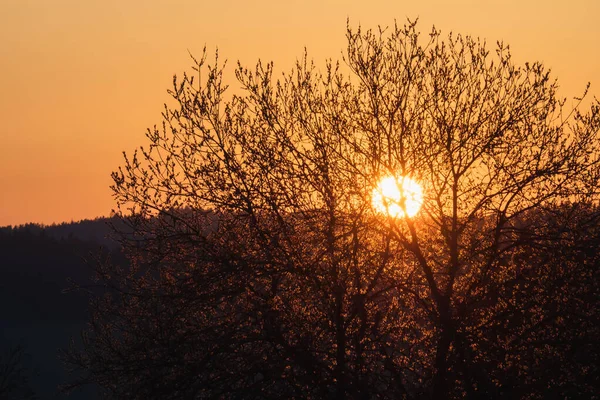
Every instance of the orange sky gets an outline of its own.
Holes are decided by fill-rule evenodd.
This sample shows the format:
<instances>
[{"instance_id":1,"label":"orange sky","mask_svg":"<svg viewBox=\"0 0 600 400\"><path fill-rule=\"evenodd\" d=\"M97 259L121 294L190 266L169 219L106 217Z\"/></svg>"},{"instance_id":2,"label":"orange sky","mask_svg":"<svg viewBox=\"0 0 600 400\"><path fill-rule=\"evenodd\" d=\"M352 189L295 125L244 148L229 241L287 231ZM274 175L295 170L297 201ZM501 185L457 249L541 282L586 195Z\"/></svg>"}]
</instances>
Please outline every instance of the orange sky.
<instances>
[{"instance_id":1,"label":"orange sky","mask_svg":"<svg viewBox=\"0 0 600 400\"><path fill-rule=\"evenodd\" d=\"M305 45L317 63L328 57L337 58L344 47L346 18L365 27L393 24L393 20L420 17L420 30L427 33L433 23L444 32L453 31L486 38L490 44L501 38L510 45L516 61L543 61L559 79L563 96L572 97L581 93L587 81L592 81L591 95L600 96L600 0L510 0L496 1L486 0L304 1L78 0L1 0L0 9L0 225L34 222L48 223L75 220L109 214L113 204L109 188L111 171L121 163L121 154L144 143L145 128L160 122L160 112L174 73L180 73L189 68L188 50L198 55L205 43L211 50L218 46L224 58L250 65L258 58L275 61L276 67L287 70L302 53Z\"/></svg>"}]
</instances>

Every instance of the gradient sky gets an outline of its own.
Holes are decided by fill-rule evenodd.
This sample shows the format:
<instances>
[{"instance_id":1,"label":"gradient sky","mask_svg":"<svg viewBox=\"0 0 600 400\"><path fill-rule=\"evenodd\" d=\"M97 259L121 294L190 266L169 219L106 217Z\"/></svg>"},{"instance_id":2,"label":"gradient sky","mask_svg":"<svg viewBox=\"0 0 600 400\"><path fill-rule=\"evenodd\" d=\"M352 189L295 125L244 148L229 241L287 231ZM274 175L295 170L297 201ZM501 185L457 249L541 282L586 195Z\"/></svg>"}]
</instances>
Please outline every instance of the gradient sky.
<instances>
[{"instance_id":1,"label":"gradient sky","mask_svg":"<svg viewBox=\"0 0 600 400\"><path fill-rule=\"evenodd\" d=\"M444 32L452 31L484 38L492 45L497 39L509 43L516 62L542 60L559 80L562 96L570 98L580 94L589 80L592 84L590 95L600 97L600 1L596 0L512 0L494 1L488 0L302 1L73 0L0 0L0 226L30 222L52 223L108 215L113 206L110 172L120 166L122 150L129 151L144 143L145 128L160 122L160 114L173 74L189 70L188 50L199 55L205 43L211 51L218 46L221 55L233 64L237 60L250 67L258 58L274 61L279 71L288 69L305 48L318 64L327 57L338 58L345 45L346 18L366 28L420 17L420 31L427 33L433 24Z\"/></svg>"}]
</instances>

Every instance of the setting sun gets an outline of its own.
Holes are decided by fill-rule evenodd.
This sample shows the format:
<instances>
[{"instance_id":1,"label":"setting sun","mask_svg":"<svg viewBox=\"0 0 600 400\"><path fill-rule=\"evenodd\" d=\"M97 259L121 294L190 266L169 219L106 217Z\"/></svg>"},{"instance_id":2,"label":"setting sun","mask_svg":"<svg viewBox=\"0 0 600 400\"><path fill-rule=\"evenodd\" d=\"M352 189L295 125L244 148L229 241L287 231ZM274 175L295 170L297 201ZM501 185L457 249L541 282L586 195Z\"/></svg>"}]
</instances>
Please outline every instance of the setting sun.
<instances>
[{"instance_id":1,"label":"setting sun","mask_svg":"<svg viewBox=\"0 0 600 400\"><path fill-rule=\"evenodd\" d=\"M381 213L385 213L393 217L402 217L406 216L411 217L415 216L418 212L423 202L423 195L421 187L417 182L410 178L401 176L397 178L390 176L382 179L373 191L372 198L372 203L375 209Z\"/></svg>"}]
</instances>

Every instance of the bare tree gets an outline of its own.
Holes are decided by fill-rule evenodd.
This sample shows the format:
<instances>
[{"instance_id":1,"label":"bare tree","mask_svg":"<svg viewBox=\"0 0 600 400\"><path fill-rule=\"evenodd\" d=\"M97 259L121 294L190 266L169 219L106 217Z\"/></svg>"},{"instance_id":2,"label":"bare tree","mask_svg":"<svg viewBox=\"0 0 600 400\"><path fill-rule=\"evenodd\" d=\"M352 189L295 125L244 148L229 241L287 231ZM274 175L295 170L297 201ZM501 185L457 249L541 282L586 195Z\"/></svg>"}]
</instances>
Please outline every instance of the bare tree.
<instances>
[{"instance_id":1,"label":"bare tree","mask_svg":"<svg viewBox=\"0 0 600 400\"><path fill-rule=\"evenodd\" d=\"M539 63L518 67L513 64L507 47L499 43L493 59L483 44L469 37L451 36L443 42L437 31L433 30L428 46L421 46L414 28L409 26L393 32L387 40L380 34L349 34L348 63L360 80L356 106L347 111L371 140L355 145L358 152L384 166L386 173L414 176L423 184L428 197L424 209L425 218L418 220L391 220L389 227L417 261L428 290L426 295L434 311L437 328L433 384L434 398L445 398L448 392L448 362L451 348L466 352L469 346L477 346L477 333L472 329L480 329L472 314L489 310L498 292L520 278L524 267L513 258L539 240L549 240L550 234L543 223L536 224L529 216L570 201L595 202L598 173L598 103L593 104L590 113L583 115L577 109L564 111L564 100L557 98L557 85ZM377 171L366 170L366 175L376 176Z\"/></svg>"},{"instance_id":2,"label":"bare tree","mask_svg":"<svg viewBox=\"0 0 600 400\"><path fill-rule=\"evenodd\" d=\"M8 349L0 359L0 397L3 399L17 399L21 400L30 399L36 399L37 397L31 387L29 382L32 372L23 364L25 355L24 351L22 346L15 346Z\"/></svg>"},{"instance_id":3,"label":"bare tree","mask_svg":"<svg viewBox=\"0 0 600 400\"><path fill-rule=\"evenodd\" d=\"M253 71L238 65L235 72L243 93L225 101L227 87L222 82L224 64L207 65L205 56L195 61L194 74L175 79L170 93L178 106L165 108L162 127L148 130L149 146L126 158L124 166L113 174L115 198L133 229L122 237L133 262L129 270L102 264L99 274L113 294L96 301L96 310L84 352L71 352L71 362L117 397L375 398L537 396L540 387L560 387L548 380L539 384L528 369L545 356L517 357L511 351L539 345L528 339L527 330L535 331L541 348L563 337L536 328L550 313L554 322L567 312L546 313L554 299L548 294L561 285L558 279L586 264L597 271L597 259L584 250L594 247L598 180L600 107L596 100L587 112L565 108L565 101L557 97L557 84L540 63L514 65L508 47L499 42L492 54L480 40L450 34L446 39L435 29L423 40L413 22L388 30L366 31L347 29L348 47L342 63L328 62L322 73L304 56L292 71L275 80L272 65L259 63ZM424 198L420 213L408 218L406 195L395 202L405 212L395 216L372 205L379 181L388 176L413 179L422 186ZM531 294L531 285L539 285L540 296ZM572 225L551 223L562 218ZM511 383L501 377L510 371ZM595 285L597 273L587 283Z\"/></svg>"}]
</instances>

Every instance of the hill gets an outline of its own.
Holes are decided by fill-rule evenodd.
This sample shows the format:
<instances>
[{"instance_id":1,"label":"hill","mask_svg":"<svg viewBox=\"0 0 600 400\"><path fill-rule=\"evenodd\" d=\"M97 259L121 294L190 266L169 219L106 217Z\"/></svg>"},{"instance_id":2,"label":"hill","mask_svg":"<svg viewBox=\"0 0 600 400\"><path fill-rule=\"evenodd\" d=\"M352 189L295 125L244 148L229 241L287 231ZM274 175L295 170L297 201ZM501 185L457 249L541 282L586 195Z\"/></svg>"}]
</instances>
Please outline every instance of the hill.
<instances>
[{"instance_id":1,"label":"hill","mask_svg":"<svg viewBox=\"0 0 600 400\"><path fill-rule=\"evenodd\" d=\"M120 258L119 244L110 238L111 224L118 223L117 218L99 218L90 220L47 226L32 224L17 226L0 227L0 365L7 362L10 351L22 346L24 351L20 367L29 381L28 385L39 398L56 398L57 386L65 381L66 373L58 357L58 349L67 347L71 338L77 338L87 322L87 298L80 292L68 290L74 282L93 289L94 284L92 267L95 260L109 257ZM69 398L90 398L91 392L75 395ZM6 396L0 384L0 398Z\"/></svg>"}]
</instances>

